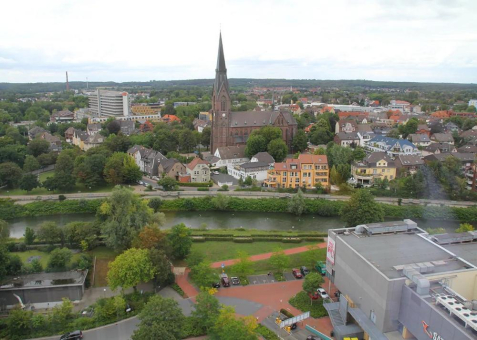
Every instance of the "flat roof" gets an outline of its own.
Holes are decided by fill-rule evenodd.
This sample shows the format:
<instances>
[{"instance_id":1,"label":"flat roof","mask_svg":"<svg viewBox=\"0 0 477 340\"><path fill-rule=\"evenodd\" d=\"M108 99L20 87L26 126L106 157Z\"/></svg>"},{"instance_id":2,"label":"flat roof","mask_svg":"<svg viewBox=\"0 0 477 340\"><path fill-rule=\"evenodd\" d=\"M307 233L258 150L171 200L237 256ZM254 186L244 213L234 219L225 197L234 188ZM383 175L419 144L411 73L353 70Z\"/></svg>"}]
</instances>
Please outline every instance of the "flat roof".
<instances>
[{"instance_id":1,"label":"flat roof","mask_svg":"<svg viewBox=\"0 0 477 340\"><path fill-rule=\"evenodd\" d=\"M352 233L348 235L338 234L336 236L348 244L388 278L393 279L403 277L402 272L395 269L394 266L407 265L417 263L439 261L446 261L434 266L434 271L429 273L432 274L458 270L468 268L463 262L452 258L452 255L431 242L414 233L383 234L368 236L363 236Z\"/></svg>"},{"instance_id":2,"label":"flat roof","mask_svg":"<svg viewBox=\"0 0 477 340\"><path fill-rule=\"evenodd\" d=\"M443 245L441 246L453 253L457 256L462 258L475 266L477 266L477 243L473 242L474 243L467 243L451 244Z\"/></svg>"},{"instance_id":3,"label":"flat roof","mask_svg":"<svg viewBox=\"0 0 477 340\"><path fill-rule=\"evenodd\" d=\"M9 277L5 280L4 280L0 286L0 290L17 289L21 289L42 288L58 286L83 284L88 271L77 271L73 271L61 272L43 273L23 275L14 277Z\"/></svg>"}]
</instances>

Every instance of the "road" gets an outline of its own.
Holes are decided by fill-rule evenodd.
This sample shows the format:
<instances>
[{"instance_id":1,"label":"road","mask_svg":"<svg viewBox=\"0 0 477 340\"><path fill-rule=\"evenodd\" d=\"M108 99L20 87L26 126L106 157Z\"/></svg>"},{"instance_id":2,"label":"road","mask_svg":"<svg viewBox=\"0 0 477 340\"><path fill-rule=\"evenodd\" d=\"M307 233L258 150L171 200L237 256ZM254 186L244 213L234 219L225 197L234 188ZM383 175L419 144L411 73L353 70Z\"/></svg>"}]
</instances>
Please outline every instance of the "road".
<instances>
[{"instance_id":1,"label":"road","mask_svg":"<svg viewBox=\"0 0 477 340\"><path fill-rule=\"evenodd\" d=\"M135 192L145 197L159 197L163 199L174 199L180 197L184 197L188 198L195 197L205 197L218 194L216 191L198 191L194 188L186 188L186 191L173 191L169 192L159 191L151 191L153 192L144 191L144 186L137 186ZM402 199L401 205L445 206L450 207L472 207L477 205L477 202L467 201L434 200L428 199ZM258 192L236 191L222 191L221 194L235 197L250 198L268 198L272 197L279 198L286 198L291 196L292 194L272 192ZM21 196L0 196L2 198L10 198L22 204L34 201L45 200L57 200L59 195L50 195L34 196L23 195ZM102 193L84 193L64 194L69 199L95 199L107 197L112 193L108 192ZM350 196L330 195L306 194L305 197L315 199L326 199L334 201L347 201ZM389 197L375 197L376 202L394 205L398 205L398 199Z\"/></svg>"}]
</instances>

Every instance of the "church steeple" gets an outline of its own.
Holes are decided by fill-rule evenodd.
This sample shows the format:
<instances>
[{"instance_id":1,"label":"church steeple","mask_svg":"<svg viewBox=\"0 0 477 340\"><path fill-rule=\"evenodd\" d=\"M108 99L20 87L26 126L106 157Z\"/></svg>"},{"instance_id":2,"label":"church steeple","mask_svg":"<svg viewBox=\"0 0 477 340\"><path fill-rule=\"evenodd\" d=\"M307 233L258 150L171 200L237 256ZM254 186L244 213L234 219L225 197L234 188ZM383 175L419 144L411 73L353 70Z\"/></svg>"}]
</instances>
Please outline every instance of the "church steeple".
<instances>
[{"instance_id":1,"label":"church steeple","mask_svg":"<svg viewBox=\"0 0 477 340\"><path fill-rule=\"evenodd\" d=\"M214 84L214 91L215 95L218 95L222 88L225 87L225 90L228 94L229 90L229 86L227 76L227 72L223 48L222 37L220 32L219 39L219 44L217 62L216 72L216 76Z\"/></svg>"}]
</instances>

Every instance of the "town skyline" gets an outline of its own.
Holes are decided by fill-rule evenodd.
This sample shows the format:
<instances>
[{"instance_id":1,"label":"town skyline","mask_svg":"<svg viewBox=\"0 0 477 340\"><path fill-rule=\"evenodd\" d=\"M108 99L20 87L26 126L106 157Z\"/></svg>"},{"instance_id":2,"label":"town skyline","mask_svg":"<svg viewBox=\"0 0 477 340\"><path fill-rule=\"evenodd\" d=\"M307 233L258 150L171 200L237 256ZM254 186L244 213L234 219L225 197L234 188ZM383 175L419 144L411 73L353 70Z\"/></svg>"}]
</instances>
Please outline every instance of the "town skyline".
<instances>
[{"instance_id":1,"label":"town skyline","mask_svg":"<svg viewBox=\"0 0 477 340\"><path fill-rule=\"evenodd\" d=\"M139 1L134 7L122 6L120 2L111 7L108 1L97 4L89 0L80 4L46 0L40 4L30 1L6 4L6 10L11 13L22 12L26 24L19 27L15 24L15 16L7 17L0 25L0 71L4 82L20 83L29 82L59 82L64 80L64 72L69 71L70 81L130 81L208 79L215 65L216 42L221 28L227 54L229 78L276 79L364 79L382 81L473 83L477 72L477 25L471 16L477 9L477 4L471 1L433 2L412 2L370 1L363 5L341 0L332 4L320 1L301 1L298 5L289 1L270 2L266 1L233 3L228 1L213 1L204 5L191 2L180 4L149 4ZM211 20L206 20L196 13L204 13L205 8Z\"/></svg>"}]
</instances>

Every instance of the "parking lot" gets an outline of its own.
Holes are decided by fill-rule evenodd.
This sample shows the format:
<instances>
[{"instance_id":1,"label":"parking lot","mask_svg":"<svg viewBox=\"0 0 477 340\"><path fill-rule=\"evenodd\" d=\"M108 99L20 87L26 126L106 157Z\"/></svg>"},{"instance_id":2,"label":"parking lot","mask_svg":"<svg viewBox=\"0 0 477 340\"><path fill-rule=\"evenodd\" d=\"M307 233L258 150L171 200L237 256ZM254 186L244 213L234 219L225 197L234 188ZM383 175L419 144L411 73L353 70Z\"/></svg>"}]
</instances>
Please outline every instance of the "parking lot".
<instances>
[{"instance_id":1,"label":"parking lot","mask_svg":"<svg viewBox=\"0 0 477 340\"><path fill-rule=\"evenodd\" d=\"M283 339L294 340L305 340L308 336L313 334L304 328L303 322L297 323L298 327L294 330L289 333L285 330L280 328L275 321L279 313L274 311L272 314L262 321L263 325L272 331ZM283 314L281 318L283 321Z\"/></svg>"},{"instance_id":2,"label":"parking lot","mask_svg":"<svg viewBox=\"0 0 477 340\"><path fill-rule=\"evenodd\" d=\"M277 282L273 274L267 275L269 274L263 274L261 275L255 275L247 276L250 285L264 284ZM285 280L283 281L293 281L297 280L293 275L291 272L285 272L284 275Z\"/></svg>"}]
</instances>

